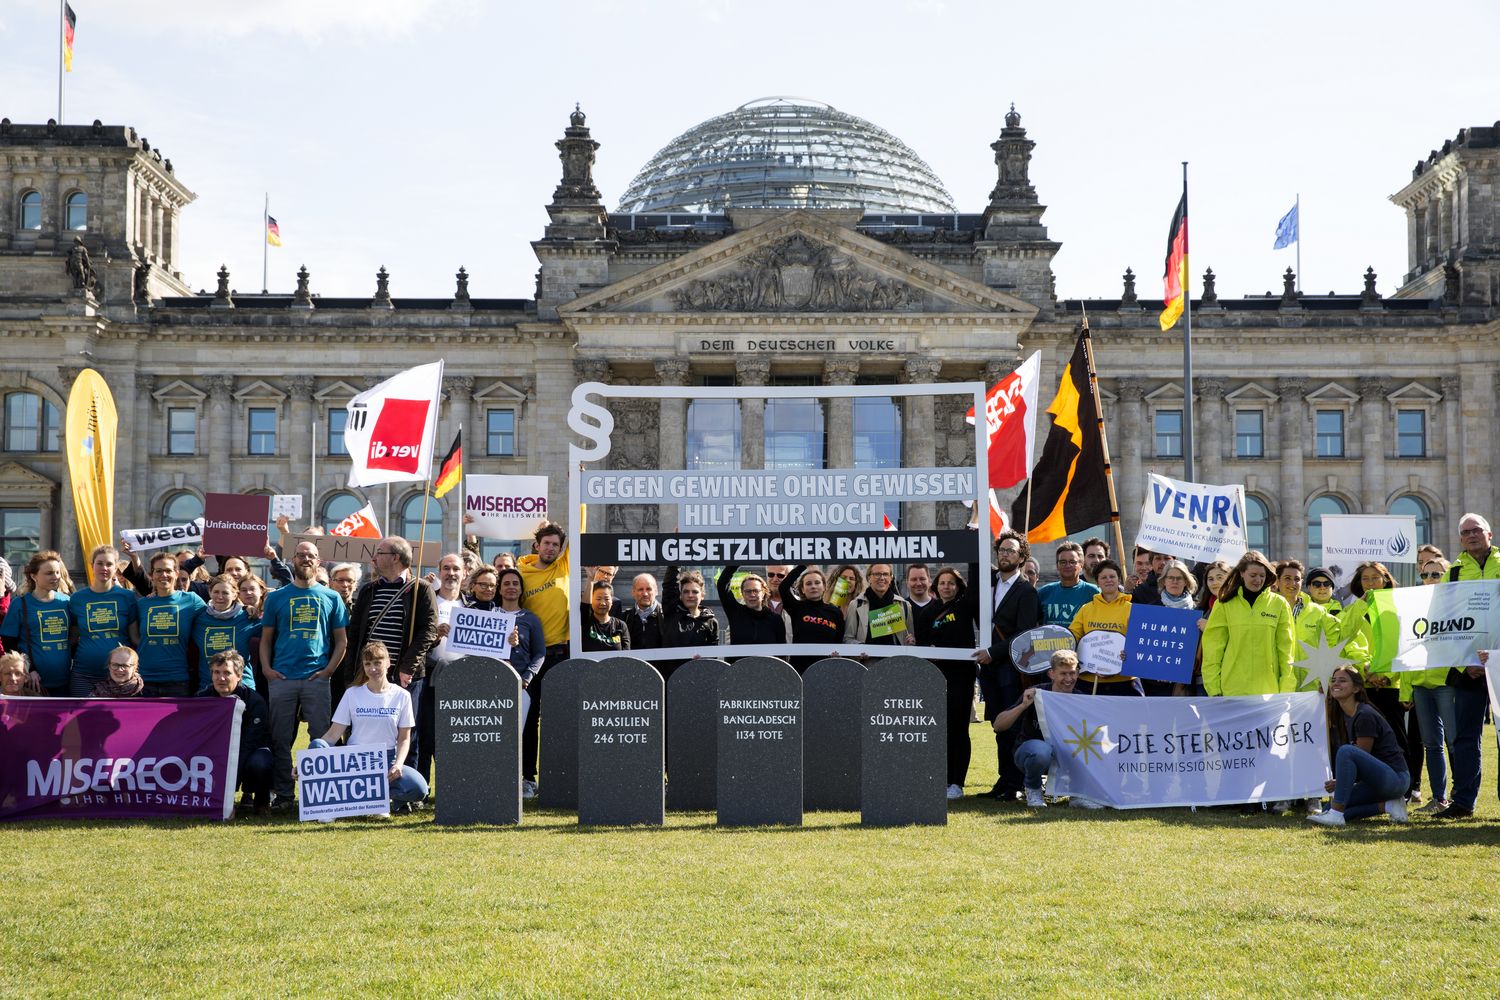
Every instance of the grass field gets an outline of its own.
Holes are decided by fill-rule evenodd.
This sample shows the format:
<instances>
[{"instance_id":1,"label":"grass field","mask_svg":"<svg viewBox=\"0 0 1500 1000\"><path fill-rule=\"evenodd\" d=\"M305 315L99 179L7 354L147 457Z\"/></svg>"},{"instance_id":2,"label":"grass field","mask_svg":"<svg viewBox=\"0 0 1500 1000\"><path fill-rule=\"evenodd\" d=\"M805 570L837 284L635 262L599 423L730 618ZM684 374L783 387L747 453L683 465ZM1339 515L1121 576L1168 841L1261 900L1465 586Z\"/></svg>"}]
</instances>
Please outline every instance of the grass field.
<instances>
[{"instance_id":1,"label":"grass field","mask_svg":"<svg viewBox=\"0 0 1500 1000\"><path fill-rule=\"evenodd\" d=\"M580 830L571 814L531 812L520 829L438 829L430 816L303 826L283 818L207 823L21 824L7 828L9 866L0 913L0 994L25 997L283 995L475 996L894 995L1496 996L1500 989L1500 820L1493 730L1487 730L1484 786L1476 819L1449 824L1419 816L1404 828L1380 819L1326 832L1300 818L1213 811L1086 812L1054 807L1040 814L975 796L955 804L946 828L862 829L855 814L810 814L803 829L719 831L711 814L669 814L666 829ZM976 725L971 794L994 782L994 741Z\"/></svg>"}]
</instances>

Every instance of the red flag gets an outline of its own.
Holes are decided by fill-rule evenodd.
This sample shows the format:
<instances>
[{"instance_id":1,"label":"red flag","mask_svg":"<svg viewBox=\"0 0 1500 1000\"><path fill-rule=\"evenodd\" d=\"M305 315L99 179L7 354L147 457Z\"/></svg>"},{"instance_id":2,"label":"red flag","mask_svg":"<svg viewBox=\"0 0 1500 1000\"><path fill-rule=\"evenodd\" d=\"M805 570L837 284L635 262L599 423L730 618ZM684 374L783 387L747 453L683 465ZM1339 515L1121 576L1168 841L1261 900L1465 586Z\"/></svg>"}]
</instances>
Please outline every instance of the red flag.
<instances>
[{"instance_id":1,"label":"red flag","mask_svg":"<svg viewBox=\"0 0 1500 1000\"><path fill-rule=\"evenodd\" d=\"M989 486L1002 489L1013 487L1026 478L1034 464L1034 445L1039 375L1040 352L1034 352L1019 368L1002 379L987 393L985 406L988 437ZM975 423L975 414L972 407L966 416L967 423Z\"/></svg>"},{"instance_id":2,"label":"red flag","mask_svg":"<svg viewBox=\"0 0 1500 1000\"><path fill-rule=\"evenodd\" d=\"M383 537L372 505L367 503L364 507L348 516L337 525L329 529L329 534L344 537L367 537L378 538Z\"/></svg>"},{"instance_id":3,"label":"red flag","mask_svg":"<svg viewBox=\"0 0 1500 1000\"><path fill-rule=\"evenodd\" d=\"M891 520L888 515L883 515L883 530L888 531L893 531L897 530L895 524Z\"/></svg>"},{"instance_id":4,"label":"red flag","mask_svg":"<svg viewBox=\"0 0 1500 1000\"><path fill-rule=\"evenodd\" d=\"M367 486L390 482L420 482L427 479L430 471L442 382L443 362L439 361L406 370L355 396L346 407L349 413L345 429L345 443L351 460L348 483L352 486Z\"/></svg>"}]
</instances>

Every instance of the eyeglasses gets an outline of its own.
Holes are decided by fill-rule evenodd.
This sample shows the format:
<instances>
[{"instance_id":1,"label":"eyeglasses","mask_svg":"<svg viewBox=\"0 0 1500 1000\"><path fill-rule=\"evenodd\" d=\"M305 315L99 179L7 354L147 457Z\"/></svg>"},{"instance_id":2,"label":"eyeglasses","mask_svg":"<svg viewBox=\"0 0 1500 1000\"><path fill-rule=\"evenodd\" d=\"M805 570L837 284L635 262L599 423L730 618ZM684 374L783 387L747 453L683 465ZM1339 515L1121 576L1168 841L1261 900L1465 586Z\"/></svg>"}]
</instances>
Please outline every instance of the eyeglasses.
<instances>
[{"instance_id":1,"label":"eyeglasses","mask_svg":"<svg viewBox=\"0 0 1500 1000\"><path fill-rule=\"evenodd\" d=\"M112 669L127 669L131 667L132 663L128 661L124 662L113 661L109 661L108 666Z\"/></svg>"},{"instance_id":2,"label":"eyeglasses","mask_svg":"<svg viewBox=\"0 0 1500 1000\"><path fill-rule=\"evenodd\" d=\"M997 552L1003 552L1013 554L1019 554L1021 550L1019 547L1011 546L1001 546L997 548Z\"/></svg>"},{"instance_id":3,"label":"eyeglasses","mask_svg":"<svg viewBox=\"0 0 1500 1000\"><path fill-rule=\"evenodd\" d=\"M1460 536L1477 535L1481 535L1485 533L1485 529L1477 526L1460 530Z\"/></svg>"},{"instance_id":4,"label":"eyeglasses","mask_svg":"<svg viewBox=\"0 0 1500 1000\"><path fill-rule=\"evenodd\" d=\"M393 550L381 549L376 549L373 554L378 556L383 555L388 556L397 554Z\"/></svg>"},{"instance_id":5,"label":"eyeglasses","mask_svg":"<svg viewBox=\"0 0 1500 1000\"><path fill-rule=\"evenodd\" d=\"M1424 573L1420 574L1420 578L1424 580L1441 580L1444 575L1440 572L1437 573Z\"/></svg>"},{"instance_id":6,"label":"eyeglasses","mask_svg":"<svg viewBox=\"0 0 1500 1000\"><path fill-rule=\"evenodd\" d=\"M785 578L787 574L783 573L768 573L767 575L769 579L780 579Z\"/></svg>"},{"instance_id":7,"label":"eyeglasses","mask_svg":"<svg viewBox=\"0 0 1500 1000\"><path fill-rule=\"evenodd\" d=\"M494 581L477 581L472 584L472 589L495 589L497 585Z\"/></svg>"}]
</instances>

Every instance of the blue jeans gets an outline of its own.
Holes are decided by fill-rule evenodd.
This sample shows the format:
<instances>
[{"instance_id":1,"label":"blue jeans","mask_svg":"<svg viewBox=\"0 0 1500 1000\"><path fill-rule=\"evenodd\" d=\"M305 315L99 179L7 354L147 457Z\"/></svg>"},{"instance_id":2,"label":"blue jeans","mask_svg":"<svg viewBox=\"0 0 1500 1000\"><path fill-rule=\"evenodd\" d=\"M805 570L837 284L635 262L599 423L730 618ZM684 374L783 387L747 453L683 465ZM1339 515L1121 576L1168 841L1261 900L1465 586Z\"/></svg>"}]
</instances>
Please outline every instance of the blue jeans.
<instances>
[{"instance_id":1,"label":"blue jeans","mask_svg":"<svg viewBox=\"0 0 1500 1000\"><path fill-rule=\"evenodd\" d=\"M1434 800L1447 799L1447 769L1444 755L1446 746L1450 745L1457 731L1455 689L1446 685L1437 687L1413 687L1414 708L1418 718L1429 778L1430 791Z\"/></svg>"},{"instance_id":2,"label":"blue jeans","mask_svg":"<svg viewBox=\"0 0 1500 1000\"><path fill-rule=\"evenodd\" d=\"M1016 749L1014 757L1016 766L1023 772L1024 789L1041 790L1044 777L1054 762L1055 754L1050 744L1042 740L1031 739L1024 742Z\"/></svg>"},{"instance_id":3,"label":"blue jeans","mask_svg":"<svg viewBox=\"0 0 1500 1000\"><path fill-rule=\"evenodd\" d=\"M1335 756L1334 771L1336 784L1332 800L1343 805L1346 821L1381 814L1384 801L1404 796L1409 786L1410 776L1405 770L1397 771L1352 743L1340 746Z\"/></svg>"},{"instance_id":4,"label":"blue jeans","mask_svg":"<svg viewBox=\"0 0 1500 1000\"><path fill-rule=\"evenodd\" d=\"M1455 726L1450 738L1453 778L1451 801L1455 805L1472 810L1476 803L1481 782L1481 764L1480 743L1482 736L1485 710L1488 705L1488 692L1481 687L1476 689L1452 688L1455 698Z\"/></svg>"},{"instance_id":5,"label":"blue jeans","mask_svg":"<svg viewBox=\"0 0 1500 1000\"><path fill-rule=\"evenodd\" d=\"M416 802L425 798L428 792L428 784L414 767L402 764L399 777L390 782L391 800L396 803ZM309 749L330 747L328 743L321 739L313 739L309 744ZM395 747L387 748L387 763L394 763Z\"/></svg>"}]
</instances>

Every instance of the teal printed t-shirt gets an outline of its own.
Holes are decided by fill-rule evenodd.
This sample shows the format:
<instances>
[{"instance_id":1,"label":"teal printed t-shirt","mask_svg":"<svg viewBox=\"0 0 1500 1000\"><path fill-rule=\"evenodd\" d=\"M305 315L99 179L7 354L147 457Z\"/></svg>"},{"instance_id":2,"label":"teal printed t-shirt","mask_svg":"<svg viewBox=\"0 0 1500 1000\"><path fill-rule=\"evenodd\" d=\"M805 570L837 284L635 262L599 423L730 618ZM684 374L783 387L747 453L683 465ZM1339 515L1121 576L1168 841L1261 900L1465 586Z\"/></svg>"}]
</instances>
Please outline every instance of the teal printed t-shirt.
<instances>
[{"instance_id":1,"label":"teal printed t-shirt","mask_svg":"<svg viewBox=\"0 0 1500 1000\"><path fill-rule=\"evenodd\" d=\"M1072 587L1065 587L1059 580L1038 588L1037 592L1041 610L1041 624L1070 626L1079 608L1091 601L1100 591L1098 587L1081 579Z\"/></svg>"},{"instance_id":2,"label":"teal printed t-shirt","mask_svg":"<svg viewBox=\"0 0 1500 1000\"><path fill-rule=\"evenodd\" d=\"M69 598L63 595L44 602L28 593L13 599L0 629L6 648L19 650L27 655L32 669L38 673L44 686L53 689L64 687L68 684L71 662L70 639L71 616Z\"/></svg>"},{"instance_id":3,"label":"teal printed t-shirt","mask_svg":"<svg viewBox=\"0 0 1500 1000\"><path fill-rule=\"evenodd\" d=\"M189 680L188 644L191 639L194 617L206 604L200 597L188 591L175 591L167 597L152 596L140 598L137 605L140 636L139 655L139 673L143 680L154 683L184 682Z\"/></svg>"},{"instance_id":4,"label":"teal printed t-shirt","mask_svg":"<svg viewBox=\"0 0 1500 1000\"><path fill-rule=\"evenodd\" d=\"M122 645L130 645L128 632L130 624L137 622L137 593L122 587L116 586L102 593L86 588L73 594L70 600L72 617L77 626L78 638L73 667L79 676L97 680L108 676L107 662L110 651Z\"/></svg>"},{"instance_id":5,"label":"teal printed t-shirt","mask_svg":"<svg viewBox=\"0 0 1500 1000\"><path fill-rule=\"evenodd\" d=\"M332 631L348 626L348 612L341 597L329 588L318 585L305 588L289 585L277 589L266 596L262 615L264 626L275 631L272 668L290 680L304 680L325 667L333 646Z\"/></svg>"},{"instance_id":6,"label":"teal printed t-shirt","mask_svg":"<svg viewBox=\"0 0 1500 1000\"><path fill-rule=\"evenodd\" d=\"M250 650L250 640L259 634L263 626L263 619L252 619L243 607L231 618L215 618L206 607L196 615L193 631L194 642L200 653L199 684L207 688L212 682L209 661L215 654L235 649L244 659L243 682L254 691L255 687Z\"/></svg>"}]
</instances>

